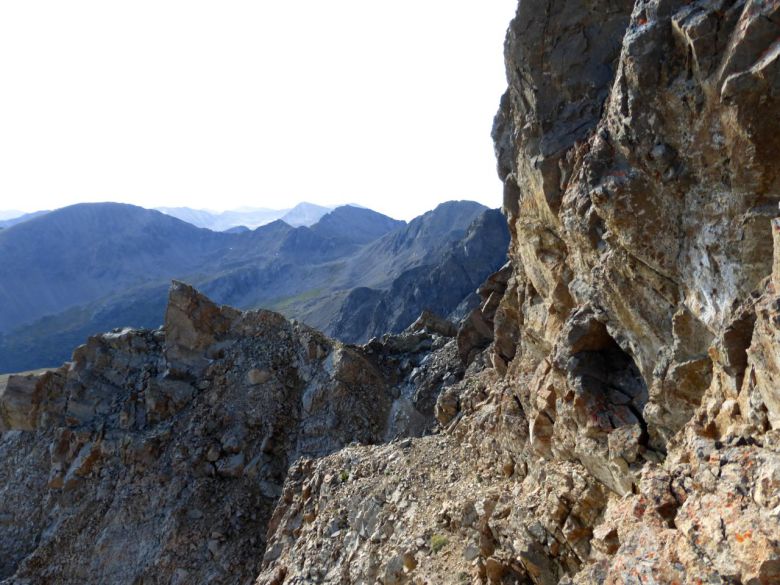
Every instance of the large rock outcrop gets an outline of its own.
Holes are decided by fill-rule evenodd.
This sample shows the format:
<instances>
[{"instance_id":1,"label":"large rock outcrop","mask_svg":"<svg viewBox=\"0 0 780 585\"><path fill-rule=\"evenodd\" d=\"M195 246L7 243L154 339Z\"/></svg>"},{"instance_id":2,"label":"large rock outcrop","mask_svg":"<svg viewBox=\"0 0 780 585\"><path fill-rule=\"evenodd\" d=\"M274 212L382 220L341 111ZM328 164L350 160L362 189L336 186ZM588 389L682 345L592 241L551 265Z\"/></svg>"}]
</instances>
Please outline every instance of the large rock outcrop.
<instances>
[{"instance_id":1,"label":"large rock outcrop","mask_svg":"<svg viewBox=\"0 0 780 585\"><path fill-rule=\"evenodd\" d=\"M407 451L375 447L299 464L288 478L268 541L284 548L276 561L266 561L260 583L724 583L780 583L780 453L777 448L780 393L780 284L772 226L780 199L780 39L780 3L773 1L521 1L505 42L508 86L493 127L499 173L504 183L504 209L511 230L510 273L501 278L501 301L475 311L473 328L459 332L470 353L493 341L487 353L495 367L443 391L436 412L445 433ZM357 472L345 486L332 481L334 468L351 462ZM417 448L448 454L427 464Z\"/></svg>"},{"instance_id":2,"label":"large rock outcrop","mask_svg":"<svg viewBox=\"0 0 780 585\"><path fill-rule=\"evenodd\" d=\"M216 305L185 284L173 283L164 328L154 331L125 330L94 337L75 351L72 363L40 375L10 376L0 387L0 583L245 583L257 576L264 553L267 526L289 467L297 458L323 456L353 442L370 444L423 433L432 425L434 402L441 389L462 379L455 340L423 326L406 334L378 339L363 348L346 346L267 310L247 313Z\"/></svg>"}]
</instances>

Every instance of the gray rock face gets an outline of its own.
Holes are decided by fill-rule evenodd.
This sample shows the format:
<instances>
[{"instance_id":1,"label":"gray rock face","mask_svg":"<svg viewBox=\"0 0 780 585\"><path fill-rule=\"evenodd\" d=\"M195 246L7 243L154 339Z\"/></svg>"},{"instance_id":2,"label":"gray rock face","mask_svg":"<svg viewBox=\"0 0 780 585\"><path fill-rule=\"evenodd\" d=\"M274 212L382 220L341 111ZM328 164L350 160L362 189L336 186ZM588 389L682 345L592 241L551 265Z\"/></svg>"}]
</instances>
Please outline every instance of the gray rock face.
<instances>
[{"instance_id":1,"label":"gray rock face","mask_svg":"<svg viewBox=\"0 0 780 585\"><path fill-rule=\"evenodd\" d=\"M574 582L684 581L695 573L702 579L770 582L777 577L778 548L757 542L777 537L770 509L741 499L741 512L732 516L728 491L755 481L753 464L735 465L715 486L700 484L706 457L732 462L736 455L761 461L759 474L774 475L778 463L771 442L772 426L757 411L774 412L772 393L761 391L774 368L767 353L773 334L758 323L766 324L775 290L765 284L773 266L771 219L778 214L778 167L773 158L780 109L776 100L778 13L777 2L736 2L538 3L522 1L508 33L506 55L509 88L495 121L494 136L510 222L513 274L496 315L494 361L508 362L506 378L527 419L529 457L542 457L541 470L567 461L582 466L584 477L608 489L589 504L608 520L569 533L566 523L548 518L547 534L578 552L572 558L540 533L525 544L544 559L525 557L514 542L509 558L519 558L533 582L555 581L569 574ZM757 540L741 550L732 544L745 541L743 532L717 534L717 522L761 526ZM637 522L637 506L652 501L653 512ZM713 544L697 549L701 538Z\"/></svg>"},{"instance_id":2,"label":"gray rock face","mask_svg":"<svg viewBox=\"0 0 780 585\"><path fill-rule=\"evenodd\" d=\"M377 340L368 348L347 347L311 329L266 311L244 313L212 303L186 284L172 284L164 329L153 331L125 330L94 337L75 351L71 364L41 374L9 377L0 392L0 583L96 583L245 582L257 575L265 544L266 527L290 464L300 457L320 457L354 441L371 444L391 438L418 435L431 427L433 404L441 388L456 382L457 358L450 338L423 331Z\"/></svg>"},{"instance_id":3,"label":"gray rock face","mask_svg":"<svg viewBox=\"0 0 780 585\"><path fill-rule=\"evenodd\" d=\"M35 375L11 375L0 381L0 432L16 429L23 430L34 430L37 420L37 413L40 401L40 393L37 388L37 379Z\"/></svg>"}]
</instances>

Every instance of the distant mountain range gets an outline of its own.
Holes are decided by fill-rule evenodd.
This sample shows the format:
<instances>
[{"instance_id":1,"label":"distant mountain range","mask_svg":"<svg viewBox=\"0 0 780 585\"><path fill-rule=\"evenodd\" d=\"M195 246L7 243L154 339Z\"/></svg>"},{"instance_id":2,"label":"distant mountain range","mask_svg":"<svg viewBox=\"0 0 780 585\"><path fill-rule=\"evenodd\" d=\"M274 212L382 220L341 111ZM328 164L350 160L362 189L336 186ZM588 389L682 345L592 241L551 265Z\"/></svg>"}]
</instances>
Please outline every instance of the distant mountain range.
<instances>
[{"instance_id":1,"label":"distant mountain range","mask_svg":"<svg viewBox=\"0 0 780 585\"><path fill-rule=\"evenodd\" d=\"M291 208L278 209L260 208L245 208L223 211L216 211L197 209L186 207L161 207L156 210L181 220L197 227L209 229L213 231L247 231L280 219L292 227L311 226L326 214L333 210L336 206L322 206L306 202L302 202ZM0 210L0 229L7 228L51 212L46 210L27 213L15 210Z\"/></svg>"},{"instance_id":2,"label":"distant mountain range","mask_svg":"<svg viewBox=\"0 0 780 585\"><path fill-rule=\"evenodd\" d=\"M13 211L0 212L0 229L8 228L48 213L48 210L43 210L30 213L26 213Z\"/></svg>"},{"instance_id":3,"label":"distant mountain range","mask_svg":"<svg viewBox=\"0 0 780 585\"><path fill-rule=\"evenodd\" d=\"M283 209L251 208L218 212L193 209L185 207L162 207L157 210L198 227L206 228L215 231L228 231L242 228L253 229L280 219L293 227L310 226L335 208L322 206L306 202L302 202L292 208Z\"/></svg>"},{"instance_id":4,"label":"distant mountain range","mask_svg":"<svg viewBox=\"0 0 780 585\"><path fill-rule=\"evenodd\" d=\"M24 215L24 212L17 210L0 210L0 221L11 219Z\"/></svg>"},{"instance_id":5,"label":"distant mountain range","mask_svg":"<svg viewBox=\"0 0 780 585\"><path fill-rule=\"evenodd\" d=\"M189 282L220 303L246 308L268 308L302 320L348 342L364 341L372 336L405 328L426 308L443 315L463 310L484 278L503 264L509 239L505 221L498 212L470 201L448 202L408 223L356 206L341 206L325 214L314 225L295 227L279 219L253 230L241 229L220 232L202 228L154 210L114 203L75 205L41 215L0 231L0 372L17 371L58 364L68 359L73 348L92 334L120 327L157 327L161 323L169 282L173 278Z\"/></svg>"}]
</instances>

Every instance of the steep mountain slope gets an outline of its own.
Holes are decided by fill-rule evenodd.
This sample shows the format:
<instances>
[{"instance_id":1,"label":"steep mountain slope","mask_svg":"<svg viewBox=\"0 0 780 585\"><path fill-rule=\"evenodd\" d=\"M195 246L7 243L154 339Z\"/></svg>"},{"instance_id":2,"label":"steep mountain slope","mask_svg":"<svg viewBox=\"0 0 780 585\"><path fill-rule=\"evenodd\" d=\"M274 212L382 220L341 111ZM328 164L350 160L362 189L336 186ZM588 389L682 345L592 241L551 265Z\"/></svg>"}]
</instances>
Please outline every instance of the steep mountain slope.
<instances>
[{"instance_id":1,"label":"steep mountain slope","mask_svg":"<svg viewBox=\"0 0 780 585\"><path fill-rule=\"evenodd\" d=\"M479 215L460 239L439 258L433 257L434 245L427 249L429 255L423 259L424 263L403 271L391 283L387 290L362 287L351 290L347 295L335 319L324 327L325 331L339 339L351 342L364 342L383 333L397 333L404 329L425 309L447 317L461 302L474 292L489 274L499 269L506 259L500 255L496 255L495 250L507 247L509 238L504 217L496 210L488 210ZM372 246L374 253L380 248L396 251L393 259L398 263L403 256L400 251L420 246L420 240L425 241L426 237L420 237L421 230L413 221L403 235L393 234ZM434 231L429 226L425 231L429 234ZM421 257L417 252L412 257Z\"/></svg>"},{"instance_id":2,"label":"steep mountain slope","mask_svg":"<svg viewBox=\"0 0 780 585\"><path fill-rule=\"evenodd\" d=\"M435 209L411 221L408 225L393 231L361 248L349 262L330 263L321 267L321 271L301 274L293 279L305 282L328 282L332 290L324 292L314 287L300 300L286 300L283 305L270 305L288 316L300 318L315 327L342 340L353 342L405 328L425 308L446 316L489 274L505 261L504 251L509 234L503 221L497 221L498 215L473 202L455 201L441 204ZM374 307L382 297L392 298L397 308L404 312L386 322L379 319L372 320L362 299L371 298L370 306ZM459 260L468 273L467 281L448 282L436 268ZM345 320L351 322L353 329L338 325ZM215 294L207 285L204 289L210 296Z\"/></svg>"},{"instance_id":3,"label":"steep mountain slope","mask_svg":"<svg viewBox=\"0 0 780 585\"><path fill-rule=\"evenodd\" d=\"M388 285L396 275L410 268L430 263L439 255L442 241L456 241L462 239L471 224L486 208L478 203L467 201L450 201L439 205L434 209L411 221L405 229L394 232L368 246L360 253L353 272L349 273L352 279L359 273L366 286L383 287Z\"/></svg>"}]
</instances>

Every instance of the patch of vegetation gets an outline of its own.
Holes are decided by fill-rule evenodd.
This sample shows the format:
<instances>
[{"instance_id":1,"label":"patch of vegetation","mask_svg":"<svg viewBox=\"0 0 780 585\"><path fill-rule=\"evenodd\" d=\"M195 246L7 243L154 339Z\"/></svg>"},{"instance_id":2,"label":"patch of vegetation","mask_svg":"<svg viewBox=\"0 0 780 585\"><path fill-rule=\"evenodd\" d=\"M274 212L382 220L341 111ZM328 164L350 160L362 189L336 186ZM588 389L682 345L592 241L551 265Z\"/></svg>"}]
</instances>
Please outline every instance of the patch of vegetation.
<instances>
[{"instance_id":1,"label":"patch of vegetation","mask_svg":"<svg viewBox=\"0 0 780 585\"><path fill-rule=\"evenodd\" d=\"M320 288L315 288L303 292L297 295L287 297L283 297L271 300L267 303L267 307L275 311L283 313L285 310L289 310L299 304L316 299L324 293L324 289Z\"/></svg>"},{"instance_id":2,"label":"patch of vegetation","mask_svg":"<svg viewBox=\"0 0 780 585\"><path fill-rule=\"evenodd\" d=\"M346 470L342 470L340 474L340 478L342 482L342 483L348 481L349 477L349 472Z\"/></svg>"},{"instance_id":3,"label":"patch of vegetation","mask_svg":"<svg viewBox=\"0 0 780 585\"><path fill-rule=\"evenodd\" d=\"M435 534L431 536L430 543L430 547L431 551L435 554L444 548L448 544L448 540L445 535Z\"/></svg>"}]
</instances>

